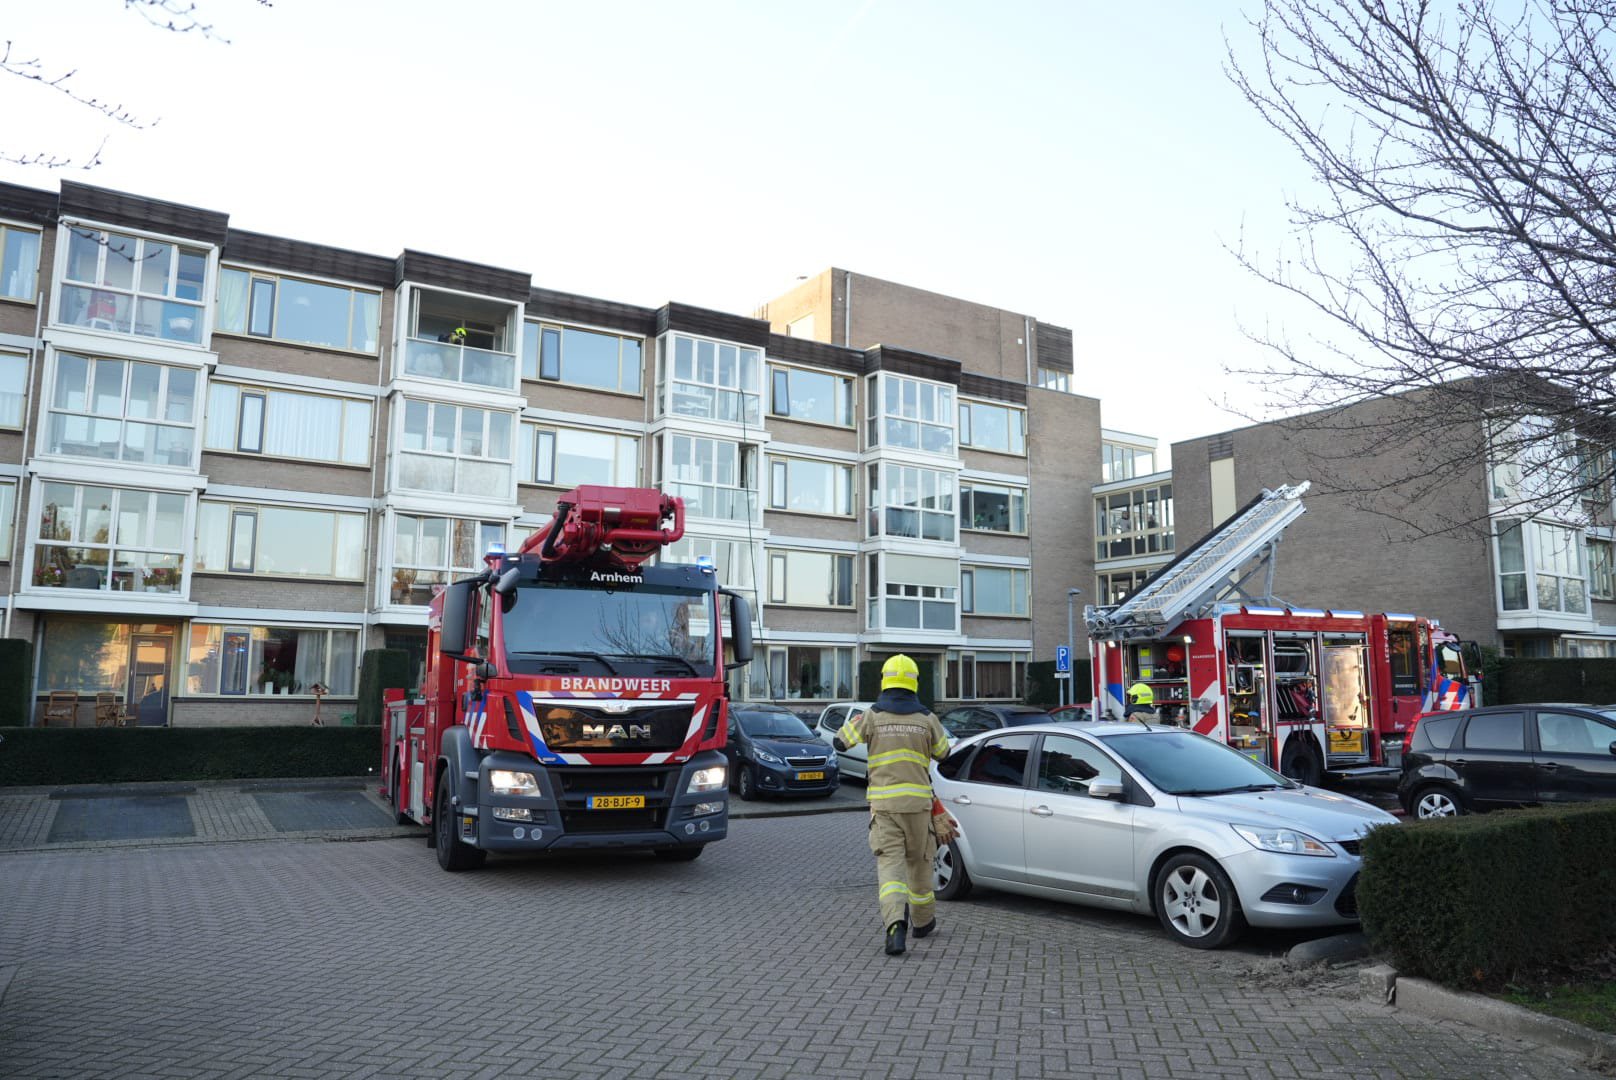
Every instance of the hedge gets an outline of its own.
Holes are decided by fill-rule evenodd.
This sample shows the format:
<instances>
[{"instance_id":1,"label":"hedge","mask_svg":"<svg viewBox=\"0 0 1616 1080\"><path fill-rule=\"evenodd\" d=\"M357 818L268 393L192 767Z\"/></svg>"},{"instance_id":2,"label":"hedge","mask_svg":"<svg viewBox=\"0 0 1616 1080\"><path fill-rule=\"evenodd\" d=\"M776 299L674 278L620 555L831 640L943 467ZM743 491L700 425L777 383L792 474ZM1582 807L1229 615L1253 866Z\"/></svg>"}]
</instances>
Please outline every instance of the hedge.
<instances>
[{"instance_id":1,"label":"hedge","mask_svg":"<svg viewBox=\"0 0 1616 1080\"><path fill-rule=\"evenodd\" d=\"M0 786L36 786L97 783L323 777L368 775L379 767L378 729L357 727L299 727L188 728L4 728L0 733Z\"/></svg>"},{"instance_id":2,"label":"hedge","mask_svg":"<svg viewBox=\"0 0 1616 1080\"><path fill-rule=\"evenodd\" d=\"M1061 691L1060 686L1062 680L1055 679L1055 660L1028 662L1027 667L1027 685L1024 699L1026 704L1048 708L1053 708L1060 704ZM1086 705L1092 698L1092 670L1087 658L1074 656L1070 682L1075 692L1074 704Z\"/></svg>"},{"instance_id":3,"label":"hedge","mask_svg":"<svg viewBox=\"0 0 1616 1080\"><path fill-rule=\"evenodd\" d=\"M395 688L415 690L408 651L399 649L370 649L362 657L356 714L358 725L378 726L382 719L383 690Z\"/></svg>"},{"instance_id":4,"label":"hedge","mask_svg":"<svg viewBox=\"0 0 1616 1080\"><path fill-rule=\"evenodd\" d=\"M34 703L29 693L32 679L32 644L29 640L16 638L0 638L0 727L25 726L31 722Z\"/></svg>"},{"instance_id":5,"label":"hedge","mask_svg":"<svg viewBox=\"0 0 1616 1080\"><path fill-rule=\"evenodd\" d=\"M1486 704L1504 704L1538 702L1584 702L1600 704L1616 703L1616 658L1563 658L1551 659L1499 658L1495 669L1491 666L1484 668L1488 676L1483 683L1483 697Z\"/></svg>"},{"instance_id":6,"label":"hedge","mask_svg":"<svg viewBox=\"0 0 1616 1080\"><path fill-rule=\"evenodd\" d=\"M1459 988L1496 989L1524 971L1582 960L1607 948L1616 937L1616 906L1608 902L1616 887L1616 801L1403 823L1374 830L1364 841L1357 897L1363 926L1373 949L1405 974L1426 977Z\"/></svg>"}]
</instances>

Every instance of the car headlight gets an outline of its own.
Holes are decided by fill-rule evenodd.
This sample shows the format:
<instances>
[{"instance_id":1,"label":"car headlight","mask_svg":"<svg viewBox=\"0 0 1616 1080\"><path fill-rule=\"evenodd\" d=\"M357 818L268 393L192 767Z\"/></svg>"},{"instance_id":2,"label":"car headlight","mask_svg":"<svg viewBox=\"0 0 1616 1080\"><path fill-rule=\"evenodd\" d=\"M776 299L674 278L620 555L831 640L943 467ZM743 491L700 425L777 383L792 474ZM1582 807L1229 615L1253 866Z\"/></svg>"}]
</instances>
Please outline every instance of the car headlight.
<instances>
[{"instance_id":1,"label":"car headlight","mask_svg":"<svg viewBox=\"0 0 1616 1080\"><path fill-rule=\"evenodd\" d=\"M687 793L696 793L724 789L727 784L727 769L723 764L695 770L692 774L687 789Z\"/></svg>"},{"instance_id":2,"label":"car headlight","mask_svg":"<svg viewBox=\"0 0 1616 1080\"><path fill-rule=\"evenodd\" d=\"M754 748L753 754L759 761L770 764L777 765L784 765L783 759L779 756L761 748Z\"/></svg>"},{"instance_id":3,"label":"car headlight","mask_svg":"<svg viewBox=\"0 0 1616 1080\"><path fill-rule=\"evenodd\" d=\"M1335 857L1335 853L1328 846L1311 836L1291 829L1236 825L1230 825L1238 834L1254 847L1266 851L1289 854L1322 857Z\"/></svg>"},{"instance_id":4,"label":"car headlight","mask_svg":"<svg viewBox=\"0 0 1616 1080\"><path fill-rule=\"evenodd\" d=\"M491 792L498 795L537 796L540 792L536 777L532 772L492 769L489 774L489 781Z\"/></svg>"}]
</instances>

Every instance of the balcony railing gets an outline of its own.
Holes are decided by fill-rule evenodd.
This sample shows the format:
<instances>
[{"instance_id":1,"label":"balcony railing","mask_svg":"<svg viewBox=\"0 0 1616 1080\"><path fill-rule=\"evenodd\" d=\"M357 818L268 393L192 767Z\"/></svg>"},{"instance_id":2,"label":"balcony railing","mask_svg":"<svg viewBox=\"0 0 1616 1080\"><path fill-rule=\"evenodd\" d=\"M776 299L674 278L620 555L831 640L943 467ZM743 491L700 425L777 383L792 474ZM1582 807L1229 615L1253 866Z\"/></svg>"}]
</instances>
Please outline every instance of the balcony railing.
<instances>
[{"instance_id":1,"label":"balcony railing","mask_svg":"<svg viewBox=\"0 0 1616 1080\"><path fill-rule=\"evenodd\" d=\"M406 343L404 370L410 375L456 382L468 385L509 390L515 390L516 356L512 354L441 342L411 338Z\"/></svg>"}]
</instances>

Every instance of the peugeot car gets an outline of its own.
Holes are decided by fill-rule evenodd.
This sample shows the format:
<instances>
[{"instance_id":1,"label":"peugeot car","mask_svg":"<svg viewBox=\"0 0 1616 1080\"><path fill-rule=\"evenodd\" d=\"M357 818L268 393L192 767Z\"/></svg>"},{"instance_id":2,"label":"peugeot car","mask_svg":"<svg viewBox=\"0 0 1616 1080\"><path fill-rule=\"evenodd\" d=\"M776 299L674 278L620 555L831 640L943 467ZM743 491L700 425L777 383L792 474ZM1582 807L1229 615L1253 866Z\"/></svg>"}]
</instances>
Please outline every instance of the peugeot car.
<instances>
[{"instance_id":1,"label":"peugeot car","mask_svg":"<svg viewBox=\"0 0 1616 1080\"><path fill-rule=\"evenodd\" d=\"M763 795L828 795L837 789L839 778L836 754L795 714L778 706L763 704L737 704L731 709L728 741L724 751L729 763L732 782L741 799L750 800Z\"/></svg>"}]
</instances>

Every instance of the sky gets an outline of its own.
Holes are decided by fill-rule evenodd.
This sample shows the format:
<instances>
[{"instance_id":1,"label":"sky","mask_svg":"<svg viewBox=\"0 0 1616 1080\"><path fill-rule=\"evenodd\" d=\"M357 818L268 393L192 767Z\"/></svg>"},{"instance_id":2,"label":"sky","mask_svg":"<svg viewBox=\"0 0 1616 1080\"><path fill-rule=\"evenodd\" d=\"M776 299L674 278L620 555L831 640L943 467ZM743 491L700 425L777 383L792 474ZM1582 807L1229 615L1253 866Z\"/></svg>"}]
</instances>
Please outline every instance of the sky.
<instances>
[{"instance_id":1,"label":"sky","mask_svg":"<svg viewBox=\"0 0 1616 1080\"><path fill-rule=\"evenodd\" d=\"M1305 335L1308 313L1243 270L1227 249L1242 242L1266 259L1293 241L1283 200L1311 183L1295 156L1242 99L1225 74L1225 36L1242 56L1256 59L1241 5L1223 0L976 2L898 0L583 2L576 0L195 0L220 40L154 29L120 0L10 1L0 27L13 61L38 58L43 72L154 125L121 126L43 86L0 74L0 153L102 158L90 171L0 163L0 180L54 191L62 178L228 213L232 227L390 256L408 248L529 272L535 285L652 307L671 300L744 314L829 265L1007 309L1073 330L1077 392L1101 398L1104 426L1172 442L1241 426L1267 413L1264 389L1238 374L1269 362L1245 330L1280 327Z\"/></svg>"}]
</instances>

